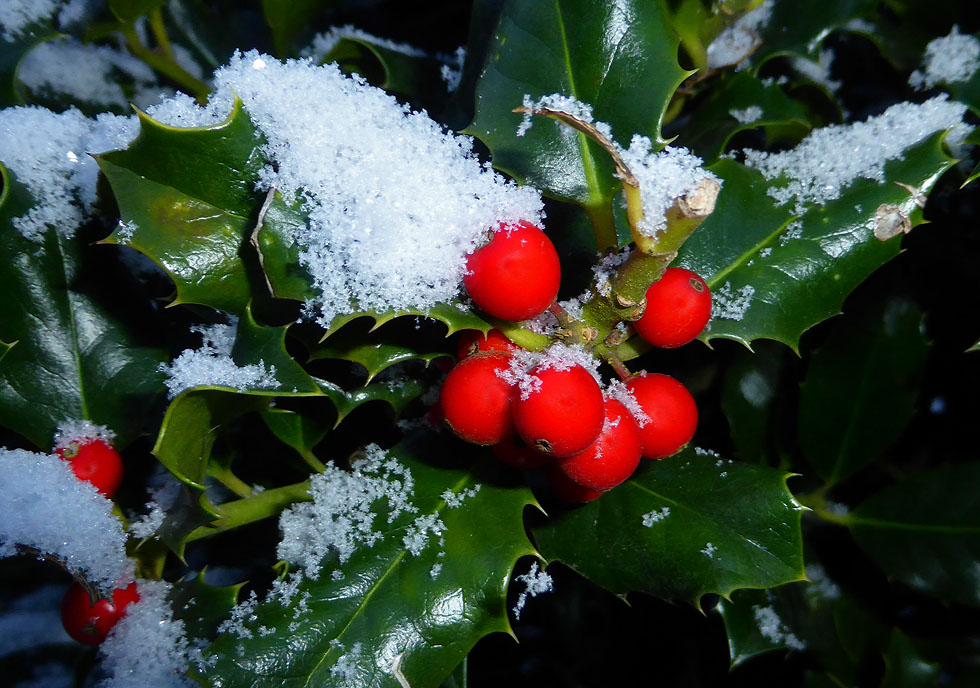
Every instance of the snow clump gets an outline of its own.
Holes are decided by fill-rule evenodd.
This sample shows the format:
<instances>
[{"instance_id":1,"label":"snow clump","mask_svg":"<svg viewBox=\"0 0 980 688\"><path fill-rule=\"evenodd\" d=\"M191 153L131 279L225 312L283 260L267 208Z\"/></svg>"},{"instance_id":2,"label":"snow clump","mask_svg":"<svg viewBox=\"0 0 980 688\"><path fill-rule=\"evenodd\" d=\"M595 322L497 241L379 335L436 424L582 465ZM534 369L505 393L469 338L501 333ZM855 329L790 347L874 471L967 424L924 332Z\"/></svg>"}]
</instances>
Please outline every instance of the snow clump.
<instances>
[{"instance_id":1,"label":"snow clump","mask_svg":"<svg viewBox=\"0 0 980 688\"><path fill-rule=\"evenodd\" d=\"M589 372L601 387L602 383L598 371L599 361L581 345L568 345L561 343L556 343L543 351L518 350L512 355L508 369L497 371L497 376L509 384L518 388L522 400L526 400L539 389L542 383L541 379L532 374L531 370L550 370L566 371L577 365Z\"/></svg>"},{"instance_id":2,"label":"snow clump","mask_svg":"<svg viewBox=\"0 0 980 688\"><path fill-rule=\"evenodd\" d=\"M87 420L66 420L59 424L53 439L55 450L67 449L73 444L78 445L85 444L95 441L101 441L112 447L116 434L106 426L99 425Z\"/></svg>"},{"instance_id":3,"label":"snow clump","mask_svg":"<svg viewBox=\"0 0 980 688\"><path fill-rule=\"evenodd\" d=\"M316 66L310 59L283 62L254 51L237 55L214 75L216 92L206 108L200 108L188 96L176 97L148 110L152 117L172 126L205 126L218 124L230 111L236 94L266 142L262 149L269 163L260 173L259 190L277 189L285 199L298 199L308 215L308 226L297 234L301 261L311 273L318 296L308 307L322 325L328 325L335 315L365 310L427 309L457 297L466 267L466 256L497 226L525 221L539 224L543 208L539 191L507 181L477 159L471 138L450 133L422 112L412 112L385 92L367 84L361 77L347 77L334 65Z\"/></svg>"},{"instance_id":4,"label":"snow clump","mask_svg":"<svg viewBox=\"0 0 980 688\"><path fill-rule=\"evenodd\" d=\"M940 84L951 84L969 81L980 67L980 40L970 34L960 34L958 26L954 26L949 35L935 39L927 45L921 70L916 70L910 75L909 84L920 91Z\"/></svg>"},{"instance_id":5,"label":"snow clump","mask_svg":"<svg viewBox=\"0 0 980 688\"><path fill-rule=\"evenodd\" d=\"M520 616L526 604L528 597L535 597L540 594L553 591L554 587L553 579L548 573L543 570L539 570L539 564L535 560L527 573L515 577L515 582L520 582L525 585L525 589L519 594L515 605L512 610L516 619L520 620Z\"/></svg>"},{"instance_id":6,"label":"snow clump","mask_svg":"<svg viewBox=\"0 0 980 688\"><path fill-rule=\"evenodd\" d=\"M740 69L747 65L746 59L757 47L761 41L759 33L769 22L775 5L774 0L766 0L762 5L742 16L715 38L707 48L707 63L710 70L738 64Z\"/></svg>"}]
</instances>

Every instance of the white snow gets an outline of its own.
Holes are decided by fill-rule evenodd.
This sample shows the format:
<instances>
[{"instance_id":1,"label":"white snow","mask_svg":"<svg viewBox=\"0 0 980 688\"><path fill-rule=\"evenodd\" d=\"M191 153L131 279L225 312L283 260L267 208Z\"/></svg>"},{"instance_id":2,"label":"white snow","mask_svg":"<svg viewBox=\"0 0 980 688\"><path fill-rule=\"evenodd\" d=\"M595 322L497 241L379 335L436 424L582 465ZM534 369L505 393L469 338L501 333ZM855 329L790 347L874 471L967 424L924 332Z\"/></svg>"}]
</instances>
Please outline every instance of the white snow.
<instances>
[{"instance_id":1,"label":"white snow","mask_svg":"<svg viewBox=\"0 0 980 688\"><path fill-rule=\"evenodd\" d=\"M68 463L55 456L0 448L0 557L17 554L17 545L28 546L58 558L70 569L84 575L87 580L109 589L127 577L128 563L125 553L125 535L120 522L112 513L112 503L98 492L91 484L78 480Z\"/></svg>"},{"instance_id":2,"label":"white snow","mask_svg":"<svg viewBox=\"0 0 980 688\"><path fill-rule=\"evenodd\" d=\"M807 204L823 204L840 196L843 189L859 177L884 182L884 166L887 161L900 158L906 149L938 131L953 129L947 138L953 146L962 141L971 129L962 120L967 106L949 101L947 95L940 95L919 104L905 102L890 107L883 113L861 122L845 125L832 125L815 130L793 149L775 153L762 152L749 149L745 150L745 164L761 171L766 178L775 182L767 192L780 205L796 200L795 214L804 213Z\"/></svg>"},{"instance_id":3,"label":"white snow","mask_svg":"<svg viewBox=\"0 0 980 688\"><path fill-rule=\"evenodd\" d=\"M55 449L65 449L74 444L80 445L95 441L101 441L112 447L116 434L106 426L99 425L87 420L68 420L61 422L58 426L53 440Z\"/></svg>"},{"instance_id":4,"label":"white snow","mask_svg":"<svg viewBox=\"0 0 980 688\"><path fill-rule=\"evenodd\" d=\"M841 86L841 82L830 78L830 71L834 58L834 53L830 48L820 51L817 61L803 57L790 57L790 62L795 70L808 79L822 86L832 93L836 93Z\"/></svg>"},{"instance_id":5,"label":"white snow","mask_svg":"<svg viewBox=\"0 0 980 688\"><path fill-rule=\"evenodd\" d=\"M728 319L741 322L749 308L756 289L750 285L746 285L735 291L730 283L726 282L720 289L715 290L712 296L712 319Z\"/></svg>"},{"instance_id":6,"label":"white snow","mask_svg":"<svg viewBox=\"0 0 980 688\"><path fill-rule=\"evenodd\" d=\"M0 39L9 42L21 37L24 32L33 24L42 22L50 18L60 6L60 0L3 0L0 5Z\"/></svg>"},{"instance_id":7,"label":"white snow","mask_svg":"<svg viewBox=\"0 0 980 688\"><path fill-rule=\"evenodd\" d=\"M757 105L753 105L742 109L733 109L729 110L729 114L741 124L750 124L759 120L763 116L763 111L761 107Z\"/></svg>"},{"instance_id":8,"label":"white snow","mask_svg":"<svg viewBox=\"0 0 980 688\"><path fill-rule=\"evenodd\" d=\"M526 573L515 577L514 581L523 583L525 587L519 594L514 607L512 609L516 619L520 620L520 616L526 604L528 597L535 597L540 594L553 591L554 587L553 580L549 574L543 570L539 570L539 563L536 561L532 563L530 570Z\"/></svg>"},{"instance_id":9,"label":"white snow","mask_svg":"<svg viewBox=\"0 0 980 688\"><path fill-rule=\"evenodd\" d=\"M620 402L630 413L636 421L640 429L652 420L646 413L635 397L632 391L627 387L625 383L619 380L613 379L606 386L604 393L607 398L611 398Z\"/></svg>"},{"instance_id":10,"label":"white snow","mask_svg":"<svg viewBox=\"0 0 980 688\"><path fill-rule=\"evenodd\" d=\"M213 126L230 111L234 91L268 143L262 148L270 164L261 171L260 191L275 187L287 198L299 197L309 215L309 226L295 238L302 248L300 260L310 271L318 295L311 307L325 326L336 315L362 309L379 311L429 308L457 297L466 267L466 254L502 223L541 222L542 204L538 190L516 186L479 161L472 149L472 139L447 132L424 113L412 113L391 96L356 77L348 78L334 65L317 66L308 60L282 62L254 51L237 55L214 75L217 91L206 109L197 107L189 97L175 98L149 110L151 116L175 126Z\"/></svg>"},{"instance_id":11,"label":"white snow","mask_svg":"<svg viewBox=\"0 0 980 688\"><path fill-rule=\"evenodd\" d=\"M775 4L773 0L766 0L762 5L742 16L712 41L707 50L708 69L716 69L735 64L739 64L741 69L745 65L744 61L756 48L761 41L759 33L768 23Z\"/></svg>"},{"instance_id":12,"label":"white snow","mask_svg":"<svg viewBox=\"0 0 980 688\"><path fill-rule=\"evenodd\" d=\"M315 36L308 47L300 55L311 58L316 62L321 62L336 46L342 39L351 39L380 47L412 57L424 57L428 54L425 51L405 43L398 43L371 34L350 25L332 27L326 31Z\"/></svg>"},{"instance_id":13,"label":"white snow","mask_svg":"<svg viewBox=\"0 0 980 688\"><path fill-rule=\"evenodd\" d=\"M544 351L534 351L520 350L513 353L507 369L497 371L497 376L504 380L509 384L517 386L522 399L526 399L541 387L541 380L533 373L552 369L560 371L566 371L577 365L589 372L601 387L602 382L598 372L599 361L581 345L568 345L556 342Z\"/></svg>"},{"instance_id":14,"label":"white snow","mask_svg":"<svg viewBox=\"0 0 980 688\"><path fill-rule=\"evenodd\" d=\"M670 515L670 508L666 506L659 510L655 509L642 515L642 525L649 528L662 521Z\"/></svg>"},{"instance_id":15,"label":"white snow","mask_svg":"<svg viewBox=\"0 0 980 688\"><path fill-rule=\"evenodd\" d=\"M758 630L763 637L778 645L784 645L792 649L800 650L805 649L806 643L795 636L783 622L772 606L753 605L752 609Z\"/></svg>"},{"instance_id":16,"label":"white snow","mask_svg":"<svg viewBox=\"0 0 980 688\"><path fill-rule=\"evenodd\" d=\"M932 87L939 84L951 84L969 81L980 67L980 41L973 35L959 33L959 27L955 25L947 36L935 39L928 44L923 58L922 69L914 71L909 77L909 84L920 90Z\"/></svg>"}]
</instances>

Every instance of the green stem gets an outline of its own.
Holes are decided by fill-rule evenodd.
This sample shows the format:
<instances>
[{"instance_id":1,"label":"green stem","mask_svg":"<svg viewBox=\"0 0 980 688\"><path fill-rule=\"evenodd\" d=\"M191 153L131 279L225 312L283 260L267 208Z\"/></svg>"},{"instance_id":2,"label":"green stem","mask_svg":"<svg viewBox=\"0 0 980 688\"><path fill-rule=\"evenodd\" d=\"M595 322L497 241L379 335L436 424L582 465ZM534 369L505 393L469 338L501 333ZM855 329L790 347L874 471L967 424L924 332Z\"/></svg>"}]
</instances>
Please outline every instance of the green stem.
<instances>
[{"instance_id":1,"label":"green stem","mask_svg":"<svg viewBox=\"0 0 980 688\"><path fill-rule=\"evenodd\" d=\"M162 9L158 8L149 13L149 22L158 48L167 59L175 62L175 58L166 28L163 19Z\"/></svg>"},{"instance_id":2,"label":"green stem","mask_svg":"<svg viewBox=\"0 0 980 688\"><path fill-rule=\"evenodd\" d=\"M217 510L222 516L210 524L198 528L191 532L186 539L187 543L209 537L280 514L284 509L295 503L313 500L309 492L310 481L303 482L267 490L243 499L237 500L220 505Z\"/></svg>"},{"instance_id":3,"label":"green stem","mask_svg":"<svg viewBox=\"0 0 980 688\"><path fill-rule=\"evenodd\" d=\"M600 204L582 206L586 213L592 225L598 251L602 253L608 249L616 249L619 245L618 234L616 230L614 216L611 203L598 203Z\"/></svg>"},{"instance_id":4,"label":"green stem","mask_svg":"<svg viewBox=\"0 0 980 688\"><path fill-rule=\"evenodd\" d=\"M300 455L309 467L318 473L321 473L326 470L326 465L319 460L312 452L298 450Z\"/></svg>"},{"instance_id":5,"label":"green stem","mask_svg":"<svg viewBox=\"0 0 980 688\"><path fill-rule=\"evenodd\" d=\"M162 55L146 47L139 38L134 26L130 24L122 27L122 33L132 54L163 75L175 82L183 90L195 96L198 101L202 103L206 102L210 89L207 85L183 69L173 58Z\"/></svg>"},{"instance_id":6,"label":"green stem","mask_svg":"<svg viewBox=\"0 0 980 688\"><path fill-rule=\"evenodd\" d=\"M844 526L849 526L853 524L854 520L853 516L848 513L844 514L838 513L829 509L830 503L824 498L820 492L807 495L798 496L796 501L810 509L813 514L819 518L828 522Z\"/></svg>"},{"instance_id":7,"label":"green stem","mask_svg":"<svg viewBox=\"0 0 980 688\"><path fill-rule=\"evenodd\" d=\"M229 470L209 472L209 474L218 481L225 487L241 498L249 498L255 494L254 488L240 479Z\"/></svg>"}]
</instances>

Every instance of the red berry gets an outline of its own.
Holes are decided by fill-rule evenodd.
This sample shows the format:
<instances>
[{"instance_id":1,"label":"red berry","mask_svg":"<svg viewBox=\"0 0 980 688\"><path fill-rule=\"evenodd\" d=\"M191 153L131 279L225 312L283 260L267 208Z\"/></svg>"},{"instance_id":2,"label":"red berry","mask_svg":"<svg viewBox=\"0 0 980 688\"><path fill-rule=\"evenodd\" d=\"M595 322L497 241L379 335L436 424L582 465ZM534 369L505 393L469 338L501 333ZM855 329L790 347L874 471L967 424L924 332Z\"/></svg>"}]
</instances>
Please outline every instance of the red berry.
<instances>
[{"instance_id":1,"label":"red berry","mask_svg":"<svg viewBox=\"0 0 980 688\"><path fill-rule=\"evenodd\" d=\"M690 393L680 382L669 376L661 374L642 374L629 379L626 383L627 389L631 392L649 420L645 423L639 422L643 449L642 456L648 459L660 459L673 455L691 440L697 427L698 413L696 404Z\"/></svg>"},{"instance_id":2,"label":"red berry","mask_svg":"<svg viewBox=\"0 0 980 688\"><path fill-rule=\"evenodd\" d=\"M646 293L647 304L642 317L633 323L636 330L643 339L654 346L665 348L675 348L690 342L703 331L711 316L712 302L710 290L704 281L693 272L680 268L668 268L661 279L650 286Z\"/></svg>"},{"instance_id":3,"label":"red berry","mask_svg":"<svg viewBox=\"0 0 980 688\"><path fill-rule=\"evenodd\" d=\"M608 490L620 484L630 477L639 464L641 456L641 444L640 429L630 412L622 403L614 399L606 399L604 424L598 439L583 452L559 461L557 468L574 482L589 489L601 491Z\"/></svg>"},{"instance_id":4,"label":"red berry","mask_svg":"<svg viewBox=\"0 0 980 688\"><path fill-rule=\"evenodd\" d=\"M72 442L65 447L58 448L54 451L64 460L68 461L75 475L81 480L92 484L101 493L108 498L112 498L121 483L123 472L123 464L119 453L103 440L87 439L81 442Z\"/></svg>"},{"instance_id":5,"label":"red berry","mask_svg":"<svg viewBox=\"0 0 980 688\"><path fill-rule=\"evenodd\" d=\"M518 435L513 435L492 446L491 450L498 460L505 464L518 469L533 469L544 465L550 461L549 457L523 443Z\"/></svg>"},{"instance_id":6,"label":"red berry","mask_svg":"<svg viewBox=\"0 0 980 688\"><path fill-rule=\"evenodd\" d=\"M461 439L476 444L485 445L496 444L513 433L514 429L511 407L514 390L512 386L496 374L509 368L510 355L494 351L469 356L458 363L448 375L442 387L440 401L446 422Z\"/></svg>"},{"instance_id":7,"label":"red berry","mask_svg":"<svg viewBox=\"0 0 980 688\"><path fill-rule=\"evenodd\" d=\"M586 369L578 365L573 365L567 370L534 368L527 374L540 379L540 385L524 399L519 396L514 399L513 414L518 433L527 444L547 454L557 457L568 457L583 451L596 440L602 428L604 415L604 399L598 383Z\"/></svg>"},{"instance_id":8,"label":"red berry","mask_svg":"<svg viewBox=\"0 0 980 688\"><path fill-rule=\"evenodd\" d=\"M111 601L103 599L92 605L87 590L76 582L67 591L62 603L61 610L62 622L67 633L78 642L87 645L97 645L103 642L110 631L125 614L127 605L140 600L135 581L125 588L118 588L113 591Z\"/></svg>"},{"instance_id":9,"label":"red berry","mask_svg":"<svg viewBox=\"0 0 980 688\"><path fill-rule=\"evenodd\" d=\"M566 502L581 503L590 502L602 496L603 492L590 489L582 486L572 481L564 473L556 469L548 472L549 481L553 491L559 499Z\"/></svg>"},{"instance_id":10,"label":"red berry","mask_svg":"<svg viewBox=\"0 0 980 688\"><path fill-rule=\"evenodd\" d=\"M542 230L527 222L520 222L515 225L500 226L489 243L470 254L467 259L467 273L464 278L465 287L476 305L491 316L510 321L522 321L539 315L552 303L557 295L560 282L560 262L554 246Z\"/></svg>"},{"instance_id":11,"label":"red berry","mask_svg":"<svg viewBox=\"0 0 980 688\"><path fill-rule=\"evenodd\" d=\"M462 333L457 344L457 360L461 360L471 354L493 350L508 352L514 352L517 348L503 333L496 329L492 329L485 335L477 330L467 330Z\"/></svg>"}]
</instances>

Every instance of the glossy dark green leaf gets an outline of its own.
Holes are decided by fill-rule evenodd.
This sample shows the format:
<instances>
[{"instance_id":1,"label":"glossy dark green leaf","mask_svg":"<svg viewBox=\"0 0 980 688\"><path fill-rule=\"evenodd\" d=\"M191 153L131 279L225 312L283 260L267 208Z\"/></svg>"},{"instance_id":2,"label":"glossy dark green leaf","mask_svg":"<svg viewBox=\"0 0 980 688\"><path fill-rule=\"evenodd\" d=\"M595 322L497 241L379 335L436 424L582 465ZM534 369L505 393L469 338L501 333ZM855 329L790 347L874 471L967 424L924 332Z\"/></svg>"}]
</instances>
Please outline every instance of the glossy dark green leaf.
<instances>
[{"instance_id":1,"label":"glossy dark green leaf","mask_svg":"<svg viewBox=\"0 0 980 688\"><path fill-rule=\"evenodd\" d=\"M929 350L928 343L920 330L922 314L911 302L893 299L867 314L861 313L840 323L823 345L813 353L809 368L801 386L799 420L799 439L811 465L820 476L832 484L848 476L874 460L901 436L913 412L919 389L918 380Z\"/></svg>"},{"instance_id":2,"label":"glossy dark green leaf","mask_svg":"<svg viewBox=\"0 0 980 688\"><path fill-rule=\"evenodd\" d=\"M336 581L327 573L339 565L328 560L318 581L303 580L297 597L285 606L273 601L258 605L250 630L263 626L273 632L243 640L225 634L210 648L218 663L204 672L203 680L213 686L283 687L339 685L338 660L343 658L355 686L399 687L391 668L397 665L412 688L435 688L458 664L480 637L493 632L507 632L506 590L518 557L535 553L524 531L523 510L534 501L528 490L501 478L496 467L481 463L471 468L448 467L443 458L455 453L447 439L429 435L394 448L390 453L411 470L415 483L413 499L419 515L436 514L446 524L443 546L433 540L416 556L408 552L401 538L417 516L403 513L384 529L384 539L370 547L361 547L340 568L344 577ZM480 483L479 493L450 510L441 496L448 489L458 494ZM309 592L308 612L296 614L294 630L289 629L299 597ZM443 566L432 575L436 563Z\"/></svg>"},{"instance_id":3,"label":"glossy dark green leaf","mask_svg":"<svg viewBox=\"0 0 980 688\"><path fill-rule=\"evenodd\" d=\"M785 420L781 412L787 400L781 389L781 378L786 365L786 348L777 343L763 341L756 344L754 352L746 350L735 354L735 359L726 371L722 394L722 408L728 421L730 434L735 447L737 458L748 462L775 465L778 461L777 434Z\"/></svg>"},{"instance_id":4,"label":"glossy dark green leaf","mask_svg":"<svg viewBox=\"0 0 980 688\"><path fill-rule=\"evenodd\" d=\"M205 571L200 571L195 577L175 583L168 598L174 611L174 618L183 621L189 638L202 639L211 639L217 635L217 628L229 615L236 603L241 584L228 586L213 586L205 582Z\"/></svg>"},{"instance_id":5,"label":"glossy dark green leaf","mask_svg":"<svg viewBox=\"0 0 980 688\"><path fill-rule=\"evenodd\" d=\"M675 144L689 147L707 162L714 161L725 149L728 141L739 131L777 124L781 125L796 124L804 134L810 126L806 112L800 103L786 95L780 86L773 82L764 83L746 70L721 76L718 82L713 83L708 96L692 113L690 121L686 122Z\"/></svg>"},{"instance_id":6,"label":"glossy dark green leaf","mask_svg":"<svg viewBox=\"0 0 980 688\"><path fill-rule=\"evenodd\" d=\"M729 645L731 666L736 667L757 656L779 650L804 650L806 645L801 629L808 622L812 623L815 619L808 618L809 610L804 592L806 583L795 583L770 590L740 590L733 593L730 599L721 598L716 609L724 621Z\"/></svg>"},{"instance_id":7,"label":"glossy dark green leaf","mask_svg":"<svg viewBox=\"0 0 980 688\"><path fill-rule=\"evenodd\" d=\"M128 149L98 156L99 164L111 184L125 226L116 230L106 241L126 244L143 252L167 271L177 285L176 303L197 303L240 314L253 294L241 255L262 199L253 189L262 160L258 151L262 141L238 100L226 121L210 127L184 129L165 126L142 114L140 134Z\"/></svg>"},{"instance_id":8,"label":"glossy dark green leaf","mask_svg":"<svg viewBox=\"0 0 980 688\"><path fill-rule=\"evenodd\" d=\"M980 602L980 495L976 489L980 476L980 463L973 462L942 467L907 478L876 493L845 518L857 542L888 575L916 589L943 600L978 606Z\"/></svg>"},{"instance_id":9,"label":"glossy dark green leaf","mask_svg":"<svg viewBox=\"0 0 980 688\"><path fill-rule=\"evenodd\" d=\"M330 337L310 353L311 359L334 359L350 361L359 364L367 371L368 382L385 369L398 363L410 360L420 360L427 364L434 359L450 355L444 352L435 352L421 353L390 338L382 336L364 336L360 333L345 336L346 328Z\"/></svg>"},{"instance_id":10,"label":"glossy dark green leaf","mask_svg":"<svg viewBox=\"0 0 980 688\"><path fill-rule=\"evenodd\" d=\"M348 392L334 384L323 380L319 381L320 389L334 404L337 410L337 416L333 426L335 427L356 408L364 404L374 401L383 401L389 404L398 417L407 405L426 391L425 385L417 380L409 378L403 380L394 381L378 382Z\"/></svg>"},{"instance_id":11,"label":"glossy dark green leaf","mask_svg":"<svg viewBox=\"0 0 980 688\"><path fill-rule=\"evenodd\" d=\"M941 667L937 664L931 663L924 660L909 637L896 628L892 633L887 649L884 655L885 673L881 684L881 688L928 688L932 686L940 685Z\"/></svg>"},{"instance_id":12,"label":"glossy dark green leaf","mask_svg":"<svg viewBox=\"0 0 980 688\"><path fill-rule=\"evenodd\" d=\"M167 0L109 0L108 5L114 15L122 22L130 23L142 16L165 5Z\"/></svg>"},{"instance_id":13,"label":"glossy dark green leaf","mask_svg":"<svg viewBox=\"0 0 980 688\"><path fill-rule=\"evenodd\" d=\"M246 308L238 323L235 341L232 351L232 359L240 366L260 365L274 372L279 395L319 395L319 388L316 383L285 349L285 337L289 326L275 327L260 326L254 319L250 308Z\"/></svg>"},{"instance_id":14,"label":"glossy dark green leaf","mask_svg":"<svg viewBox=\"0 0 980 688\"><path fill-rule=\"evenodd\" d=\"M614 138L624 147L636 133L661 143L660 122L674 91L686 74L677 63L678 38L670 28L662 0L558 0L550 3L537 0L511 0L503 7L498 28L477 88L475 119L466 131L480 138L492 151L494 165L524 183L535 185L551 197L577 203L608 215L610 201L620 185L608 154L580 133L540 117L522 139L515 134L523 116L511 111L522 104L525 93L533 99L555 93L573 96L593 106L596 119L610 124Z\"/></svg>"},{"instance_id":15,"label":"glossy dark green leaf","mask_svg":"<svg viewBox=\"0 0 980 688\"><path fill-rule=\"evenodd\" d=\"M262 0L262 8L265 19L272 34L276 53L280 57L284 58L293 56L292 51L294 40L308 32L311 21L318 10L328 5L332 4L332 0Z\"/></svg>"},{"instance_id":16,"label":"glossy dark green leaf","mask_svg":"<svg viewBox=\"0 0 980 688\"><path fill-rule=\"evenodd\" d=\"M922 221L907 191L892 182L903 182L927 192L941 173L953 163L940 147L942 135L938 134L906 150L903 160L890 161L885 167L885 184L861 178L842 191L841 198L810 209L800 217L799 238L787 233L787 225L793 220L791 203L778 207L766 193L769 184L760 173L725 158L711 167L725 182L715 211L685 243L675 264L692 270L706 279L715 300L735 305L742 299L748 304L740 320L735 317L714 317L702 337L705 342L717 337L732 339L749 345L753 339L764 338L780 341L795 349L801 334L813 325L839 312L846 296L870 274L900 251L900 237L880 242L873 234L875 212L881 204L895 204L909 214L913 225Z\"/></svg>"},{"instance_id":17,"label":"glossy dark green leaf","mask_svg":"<svg viewBox=\"0 0 980 688\"><path fill-rule=\"evenodd\" d=\"M314 447L325 437L333 425L320 417L282 408L273 407L265 409L260 414L270 431L281 441L291 447L304 456L311 455Z\"/></svg>"},{"instance_id":18,"label":"glossy dark green leaf","mask_svg":"<svg viewBox=\"0 0 980 688\"><path fill-rule=\"evenodd\" d=\"M630 480L594 501L558 514L533 531L540 550L547 558L560 560L598 584L622 596L631 591L643 591L661 598L686 600L697 605L702 595L711 592L726 595L739 588L765 588L803 578L802 542L800 530L801 508L785 486L786 474L773 469L728 461L689 449L664 461L645 461Z\"/></svg>"},{"instance_id":19,"label":"glossy dark green leaf","mask_svg":"<svg viewBox=\"0 0 980 688\"><path fill-rule=\"evenodd\" d=\"M53 28L45 27L10 41L0 38L0 108L15 106L24 104L24 100L16 79L16 73L22 59L34 46L59 34Z\"/></svg>"},{"instance_id":20,"label":"glossy dark green leaf","mask_svg":"<svg viewBox=\"0 0 980 688\"><path fill-rule=\"evenodd\" d=\"M823 39L832 31L854 19L875 15L878 0L826 0L821 2L805 3L775 2L769 23L760 30L761 45L752 57L753 68L760 66L769 59L778 55L793 54L803 55L816 53Z\"/></svg>"},{"instance_id":21,"label":"glossy dark green leaf","mask_svg":"<svg viewBox=\"0 0 980 688\"><path fill-rule=\"evenodd\" d=\"M26 190L0 165L3 190L0 199L0 267L0 339L8 343L0 360L0 424L17 432L47 451L59 422L87 419L115 430L121 448L134 438L151 403L163 393L162 376L157 368L165 359L165 350L144 346L133 331L95 297L83 291L76 279L85 266L79 240L65 238L52 228L45 233L43 244L24 239L10 221L26 213L33 202Z\"/></svg>"}]
</instances>

